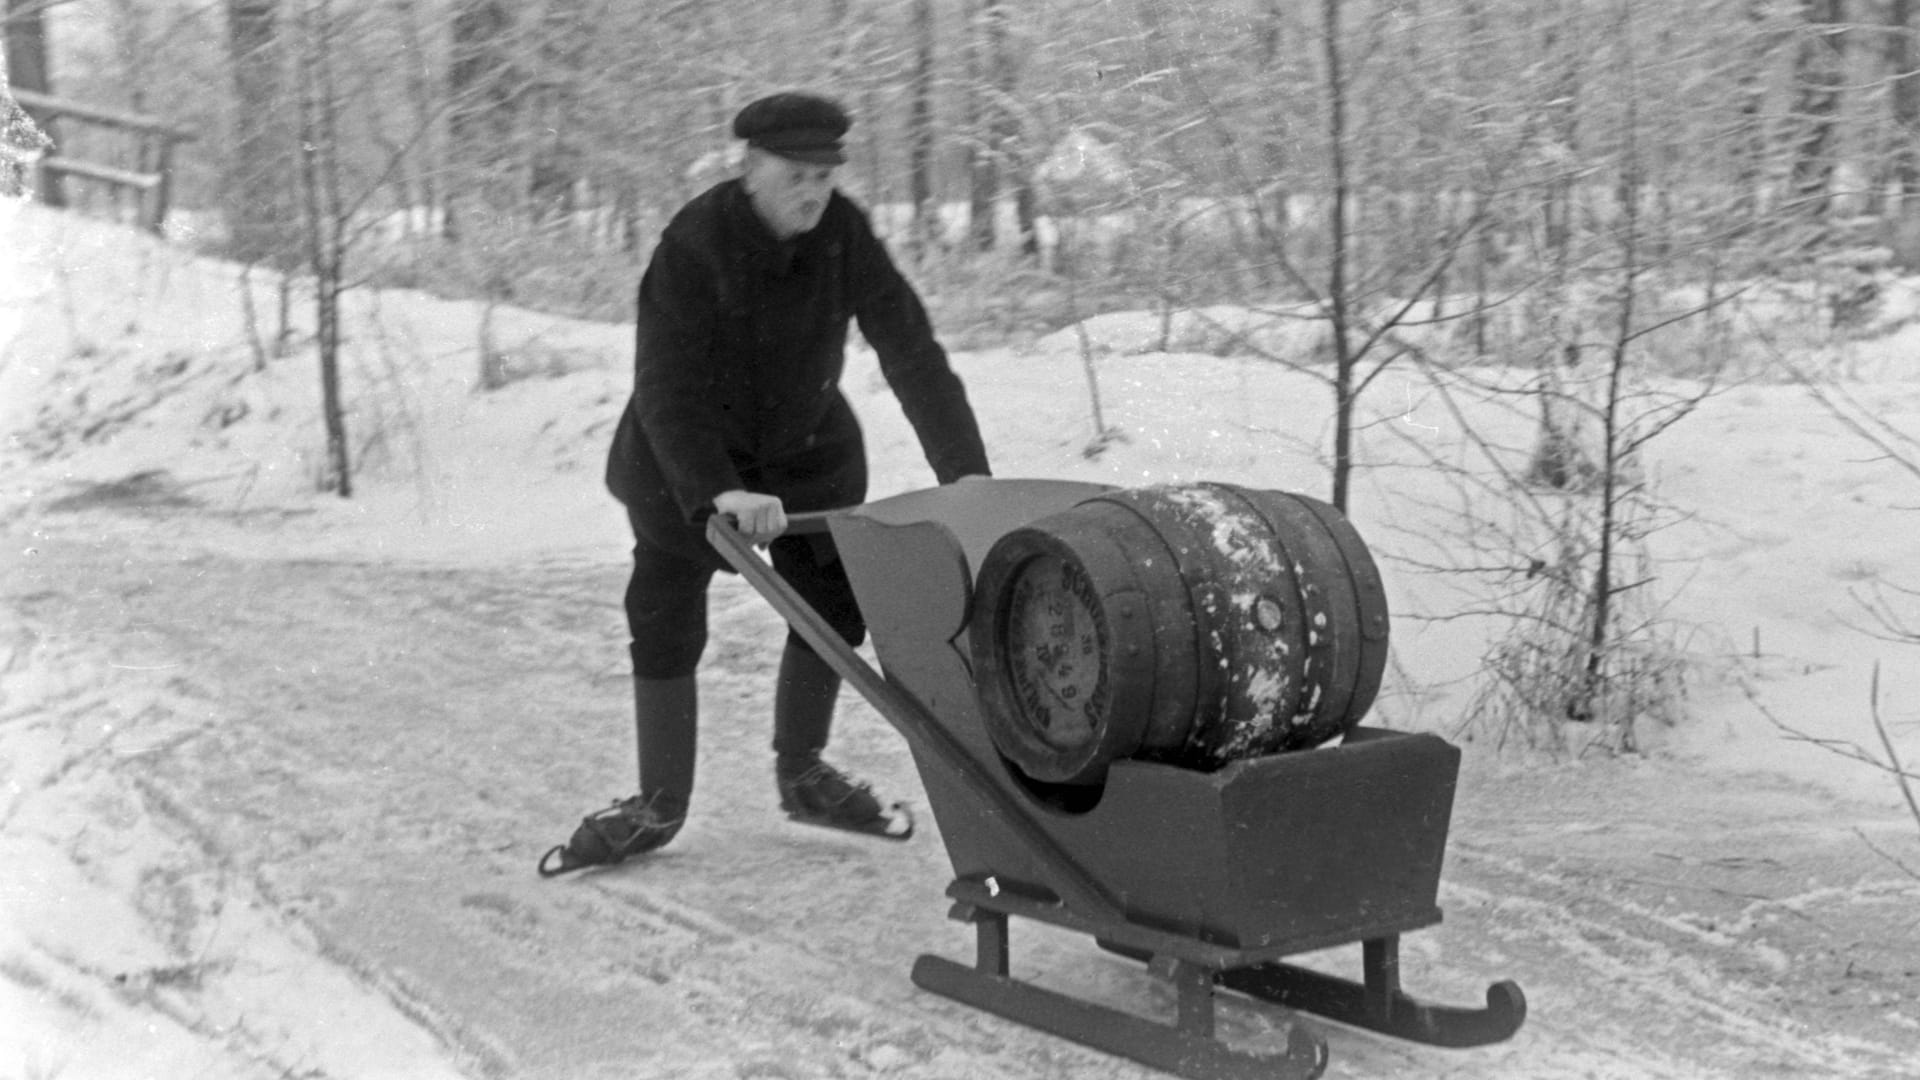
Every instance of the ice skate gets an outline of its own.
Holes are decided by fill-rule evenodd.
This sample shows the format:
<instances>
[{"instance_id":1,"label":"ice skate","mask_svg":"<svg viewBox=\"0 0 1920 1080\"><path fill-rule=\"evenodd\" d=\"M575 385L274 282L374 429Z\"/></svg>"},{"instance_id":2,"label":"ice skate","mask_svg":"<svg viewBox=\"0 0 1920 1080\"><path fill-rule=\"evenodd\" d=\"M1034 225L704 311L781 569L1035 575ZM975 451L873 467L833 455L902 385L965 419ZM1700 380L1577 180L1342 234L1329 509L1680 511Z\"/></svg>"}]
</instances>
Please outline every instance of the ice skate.
<instances>
[{"instance_id":1,"label":"ice skate","mask_svg":"<svg viewBox=\"0 0 1920 1080\"><path fill-rule=\"evenodd\" d=\"M914 822L911 813L899 802L884 808L867 784L856 782L815 756L792 758L783 756L777 759L776 772L782 808L795 821L895 840L906 840L912 835Z\"/></svg>"},{"instance_id":2,"label":"ice skate","mask_svg":"<svg viewBox=\"0 0 1920 1080\"><path fill-rule=\"evenodd\" d=\"M613 803L610 807L585 817L567 844L551 848L539 861L538 870L542 877L549 877L587 866L616 864L628 858L659 849L672 840L684 823L686 811L685 799L668 792L663 792L650 796L638 795Z\"/></svg>"}]
</instances>

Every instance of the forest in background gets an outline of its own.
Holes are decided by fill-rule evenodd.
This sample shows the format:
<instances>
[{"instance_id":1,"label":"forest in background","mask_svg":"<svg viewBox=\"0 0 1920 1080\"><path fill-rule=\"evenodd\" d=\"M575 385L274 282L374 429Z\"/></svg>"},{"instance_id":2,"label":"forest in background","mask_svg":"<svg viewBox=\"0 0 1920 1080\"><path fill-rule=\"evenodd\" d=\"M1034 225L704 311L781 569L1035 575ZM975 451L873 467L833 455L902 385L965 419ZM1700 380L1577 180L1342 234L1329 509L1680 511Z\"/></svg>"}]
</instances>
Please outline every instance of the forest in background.
<instances>
[{"instance_id":1,"label":"forest in background","mask_svg":"<svg viewBox=\"0 0 1920 1080\"><path fill-rule=\"evenodd\" d=\"M1457 550L1427 570L1493 574L1512 635L1489 655L1488 714L1600 732L1577 742L1633 749L1635 719L1668 711L1678 699L1681 662L1663 634L1645 538L1678 515L1644 479L1638 452L1735 378L1792 379L1877 451L1911 465L1914 442L1823 387L1842 370L1834 342L1887 337L1915 320L1894 286L1920 266L1920 50L1911 0L1307 0L811 0L775 6L733 0L5 0L6 57L13 84L191 129L171 155L172 236L237 264L257 366L311 347L317 356L329 461L315 485L350 497L355 469L340 367L342 294L375 285L606 320L630 319L633 290L657 231L684 200L731 171L733 113L761 93L801 87L842 98L857 118L842 186L869 207L953 346L1017 342L1068 325L1078 334L1093 422L1089 456L1123 434L1104 423L1091 318L1105 311L1157 312L1158 330L1137 351L1206 351L1268 360L1323 381L1332 405L1318 454L1342 509L1363 454L1355 405L1387 368L1411 371L1453 416L1466 398L1502 400L1534 430L1528 447L1471 432L1473 460L1429 463L1459 501L1507 508L1460 521ZM135 174L156 168L154 140L56 115L39 117L59 155ZM41 171L40 195L92 214L128 216L118 188ZM477 390L523 378L480 320ZM278 284L279 311L254 311L253 273ZM293 331L292 305L312 306L311 341ZM1917 640L1896 616L1888 633Z\"/></svg>"},{"instance_id":2,"label":"forest in background","mask_svg":"<svg viewBox=\"0 0 1920 1080\"><path fill-rule=\"evenodd\" d=\"M284 352L294 286L311 286L327 413L336 413L339 294L360 284L399 286L592 318L623 320L654 235L684 200L729 171L731 115L748 100L781 87L818 89L845 100L859 120L843 186L870 207L957 346L1013 340L1109 310L1159 309L1168 345L1177 315L1199 311L1209 348L1331 368L1333 501L1345 506L1352 401L1387 363L1448 355L1540 372L1543 453L1562 457L1628 367L1693 378L1745 362L1723 331L1756 282L1787 287L1810 321L1837 332L1872 323L1885 274L1920 266L1920 85L1912 0L1730 0L1677 7L1640 0L1102 0L820 0L768 8L738 0L222 0L6 0L9 62L17 85L159 116L200 134L172 159L170 194L199 244L284 283L273 348ZM153 169L154 140L46 116L60 155L127 170ZM42 195L64 202L118 198L119 190L43 174ZM1599 468L1549 459L1541 471L1556 484ZM1219 304L1263 313L1259 320L1208 315ZM351 466L341 448L335 485L350 489Z\"/></svg>"},{"instance_id":3,"label":"forest in background","mask_svg":"<svg viewBox=\"0 0 1920 1080\"><path fill-rule=\"evenodd\" d=\"M5 0L8 53L15 85L159 117L199 133L174 160L173 202L202 242L242 262L308 272L338 259L347 277L624 319L635 275L667 214L726 171L733 111L769 90L804 87L841 97L858 119L843 186L870 207L926 289L972 331L1054 325L1099 307L1230 303L1346 305L1357 312L1406 300L1471 297L1463 312L1485 354L1488 309L1528 305L1532 340L1563 338L1567 290L1618 267L1627 219L1640 237L1635 259L1688 281L1802 273L1836 251L1877 244L1910 267L1920 260L1920 62L1912 0L1724 0L1676 7L1642 0L1028 0L818 0L773 6L737 0ZM152 148L110 129L48 120L61 155L137 170ZM109 203L116 193L67 177L62 194L77 205Z\"/></svg>"}]
</instances>

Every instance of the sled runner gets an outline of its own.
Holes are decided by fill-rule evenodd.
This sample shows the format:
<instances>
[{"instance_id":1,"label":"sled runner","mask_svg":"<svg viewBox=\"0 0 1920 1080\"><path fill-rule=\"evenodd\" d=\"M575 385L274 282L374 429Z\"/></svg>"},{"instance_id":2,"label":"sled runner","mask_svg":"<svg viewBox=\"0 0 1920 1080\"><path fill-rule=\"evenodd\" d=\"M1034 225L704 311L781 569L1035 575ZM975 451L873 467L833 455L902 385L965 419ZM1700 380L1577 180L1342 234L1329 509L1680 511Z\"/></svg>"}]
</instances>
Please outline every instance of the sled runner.
<instances>
[{"instance_id":1,"label":"sled runner","mask_svg":"<svg viewBox=\"0 0 1920 1080\"><path fill-rule=\"evenodd\" d=\"M1440 922L1437 894L1460 754L1441 738L1360 726L1376 686L1387 626L1377 576L1345 518L1308 498L1219 487L1138 498L1095 483L981 479L793 519L792 530L830 532L867 619L880 670L849 648L724 518L711 519L707 535L725 558L908 742L953 867L950 916L975 928L971 964L925 954L912 967L915 985L981 1009L1187 1078L1316 1078L1328 1064L1324 1033L1295 1016L1281 1051L1238 1050L1216 1037L1214 1007L1219 990L1431 1046L1468 1047L1508 1039L1525 1020L1525 996L1510 980L1488 987L1484 1008L1420 1003L1399 986L1399 935ZM1172 1021L1151 1020L1011 977L1009 924L1017 917L1087 934L1099 947L1171 974L1178 1000ZM1224 574L1253 564L1233 530L1251 519L1282 532L1269 570L1285 587L1218 588L1201 581L1152 584L1165 568L1155 540L1119 535L1170 506L1159 528L1218 538ZM1213 611L1237 602L1246 618L1209 637L1226 650L1242 630L1297 667L1251 679L1225 658L1192 663L1179 639ZM1338 745L1225 757L1279 724L1338 726ZM1360 982L1288 965L1282 958L1355 942L1363 948ZM1266 709L1204 718L1192 709L1198 687Z\"/></svg>"}]
</instances>

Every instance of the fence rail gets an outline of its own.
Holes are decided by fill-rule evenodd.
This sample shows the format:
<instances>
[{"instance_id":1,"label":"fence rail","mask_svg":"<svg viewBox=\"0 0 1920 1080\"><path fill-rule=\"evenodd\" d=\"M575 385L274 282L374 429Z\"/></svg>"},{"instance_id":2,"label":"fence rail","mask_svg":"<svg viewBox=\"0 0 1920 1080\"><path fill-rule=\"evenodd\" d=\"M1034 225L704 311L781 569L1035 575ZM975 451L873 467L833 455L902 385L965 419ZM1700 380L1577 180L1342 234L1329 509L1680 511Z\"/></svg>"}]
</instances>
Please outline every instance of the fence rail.
<instances>
[{"instance_id":1,"label":"fence rail","mask_svg":"<svg viewBox=\"0 0 1920 1080\"><path fill-rule=\"evenodd\" d=\"M48 177L74 177L132 191L138 200L140 225L157 234L162 231L170 202L173 145L193 140L197 137L192 130L146 114L87 104L33 91L13 89L14 99L45 127L45 120L60 117L132 133L139 140L136 160L152 163L151 168L134 170L57 155L42 158L37 166ZM42 183L39 190L50 195L59 190L58 185Z\"/></svg>"}]
</instances>

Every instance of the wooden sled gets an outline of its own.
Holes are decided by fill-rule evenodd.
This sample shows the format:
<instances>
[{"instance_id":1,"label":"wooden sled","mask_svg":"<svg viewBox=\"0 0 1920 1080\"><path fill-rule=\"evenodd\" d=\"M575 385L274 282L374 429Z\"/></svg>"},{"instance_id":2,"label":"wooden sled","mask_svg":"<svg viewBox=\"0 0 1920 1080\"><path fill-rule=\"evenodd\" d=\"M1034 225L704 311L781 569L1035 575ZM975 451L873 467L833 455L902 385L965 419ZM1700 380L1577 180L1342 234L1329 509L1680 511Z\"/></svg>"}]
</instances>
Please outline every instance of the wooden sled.
<instances>
[{"instance_id":1,"label":"wooden sled","mask_svg":"<svg viewBox=\"0 0 1920 1080\"><path fill-rule=\"evenodd\" d=\"M906 739L954 867L951 917L975 927L975 957L970 965L926 954L913 965L915 985L1021 1023L1194 1080L1237 1077L1312 1078L1329 1060L1324 1034L1304 1021L1292 1023L1283 1052L1233 1049L1215 1035L1214 998L1219 989L1403 1039L1445 1047L1468 1047L1506 1040L1526 1018L1525 996L1511 980L1490 985L1483 1008L1423 1004L1401 990L1397 960L1400 934L1440 922L1437 895L1460 752L1439 737L1358 726L1336 747L1266 755L1207 772L1136 760L1115 761L1096 796L1070 799L1028 780L1000 756L983 722L968 660L966 633L975 571L997 538L1108 489L1094 484L1038 480L978 480L919 491L839 511L796 517L791 532L830 531L866 617L883 675L848 647L724 518L711 518L707 535L726 559ZM1086 934L1104 949L1171 971L1178 1015L1162 1023L1012 978L1008 922L1016 916ZM1281 958L1351 943L1362 945L1363 981L1354 982L1287 964Z\"/></svg>"}]
</instances>

